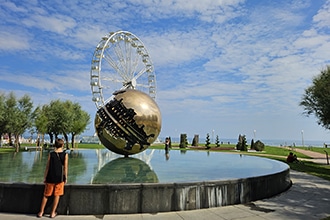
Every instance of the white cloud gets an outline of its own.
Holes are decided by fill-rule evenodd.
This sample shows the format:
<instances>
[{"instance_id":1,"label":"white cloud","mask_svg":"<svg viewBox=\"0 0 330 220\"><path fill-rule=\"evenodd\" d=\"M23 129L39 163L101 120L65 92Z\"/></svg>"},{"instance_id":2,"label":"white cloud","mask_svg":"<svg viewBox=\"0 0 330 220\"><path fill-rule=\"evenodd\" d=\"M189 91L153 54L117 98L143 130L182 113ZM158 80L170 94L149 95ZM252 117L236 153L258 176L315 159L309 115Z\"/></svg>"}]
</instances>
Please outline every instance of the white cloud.
<instances>
[{"instance_id":1,"label":"white cloud","mask_svg":"<svg viewBox=\"0 0 330 220\"><path fill-rule=\"evenodd\" d=\"M0 50L11 51L16 51L25 50L30 48L29 41L28 37L22 33L18 32L11 32L9 31L13 31L8 28L2 27L0 33Z\"/></svg>"},{"instance_id":2,"label":"white cloud","mask_svg":"<svg viewBox=\"0 0 330 220\"><path fill-rule=\"evenodd\" d=\"M145 44L151 55L152 59L156 61L155 64L162 66L176 66L181 63L187 62L196 59L202 59L209 48L207 44L202 42L205 38L199 30L198 31L186 32L171 32L159 34L155 33L146 37L141 39Z\"/></svg>"},{"instance_id":3,"label":"white cloud","mask_svg":"<svg viewBox=\"0 0 330 220\"><path fill-rule=\"evenodd\" d=\"M67 35L67 31L68 31L76 26L76 24L73 18L67 16L59 15L33 15L30 17L22 20L22 23L29 27L36 27L41 29L41 30L58 33L58 34Z\"/></svg>"},{"instance_id":4,"label":"white cloud","mask_svg":"<svg viewBox=\"0 0 330 220\"><path fill-rule=\"evenodd\" d=\"M77 91L89 93L90 89L89 84L89 66L85 65L80 70L70 69L62 69L52 73L46 72L35 72L28 74L20 72L9 72L5 69L2 69L0 76L2 79L8 83L15 83L15 84L30 88L34 90L36 89L45 92L71 91Z\"/></svg>"},{"instance_id":5,"label":"white cloud","mask_svg":"<svg viewBox=\"0 0 330 220\"><path fill-rule=\"evenodd\" d=\"M301 95L312 79L329 61L330 53L330 44L328 23L329 0L322 6L320 2L295 0L290 2L283 0L279 2L228 0L166 0L86 1L68 1L64 4L60 1L55 0L51 2L35 1L5 2L0 8L0 55L2 59L0 90L30 91L37 100L46 100L53 96L77 100L87 106L90 112L96 111L90 99L89 74L92 55L101 37L111 31L127 30L138 36L145 44L150 53L156 72L158 92L157 98L164 118L163 133L185 131L191 134L198 133L203 134L212 129L220 130L222 135L237 136L239 132L251 133L256 128L260 137L298 137L302 128L312 136L323 137L327 134L318 130L316 122L301 116L302 109L298 106Z\"/></svg>"},{"instance_id":6,"label":"white cloud","mask_svg":"<svg viewBox=\"0 0 330 220\"><path fill-rule=\"evenodd\" d=\"M313 18L313 21L317 23L317 27L320 28L324 28L329 29L330 13L330 1L328 0L327 0L323 6Z\"/></svg>"},{"instance_id":7,"label":"white cloud","mask_svg":"<svg viewBox=\"0 0 330 220\"><path fill-rule=\"evenodd\" d=\"M53 90L56 86L57 85L53 82L49 81L50 80L40 75L40 77L32 75L21 74L20 73L18 78L18 74L8 73L7 71L7 74L0 74L2 75L1 78L6 79L4 80L8 83L14 83L22 86L26 86L31 88L43 90Z\"/></svg>"},{"instance_id":8,"label":"white cloud","mask_svg":"<svg viewBox=\"0 0 330 220\"><path fill-rule=\"evenodd\" d=\"M12 2L6 1L7 2L3 2L2 5L5 9L6 8L11 11L16 12L23 13L27 12L27 9L26 8L17 6L16 4Z\"/></svg>"}]
</instances>

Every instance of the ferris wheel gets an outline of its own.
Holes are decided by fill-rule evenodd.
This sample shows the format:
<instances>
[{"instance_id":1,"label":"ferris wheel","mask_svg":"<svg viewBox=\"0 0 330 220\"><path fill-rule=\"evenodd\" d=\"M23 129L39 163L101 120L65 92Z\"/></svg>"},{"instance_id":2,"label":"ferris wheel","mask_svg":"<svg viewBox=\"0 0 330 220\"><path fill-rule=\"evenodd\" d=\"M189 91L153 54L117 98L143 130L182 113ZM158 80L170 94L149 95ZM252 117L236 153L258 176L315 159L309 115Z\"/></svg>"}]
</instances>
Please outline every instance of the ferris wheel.
<instances>
[{"instance_id":1,"label":"ferris wheel","mask_svg":"<svg viewBox=\"0 0 330 220\"><path fill-rule=\"evenodd\" d=\"M146 48L140 39L132 33L125 31L119 31L115 32L110 32L108 35L104 36L98 44L94 52L91 64L90 77L90 84L93 97L92 99L98 109L105 105L112 97L114 92L116 91L128 89L136 89L146 93L150 96L155 99L156 95L156 78L154 72L154 68L148 52Z\"/></svg>"}]
</instances>

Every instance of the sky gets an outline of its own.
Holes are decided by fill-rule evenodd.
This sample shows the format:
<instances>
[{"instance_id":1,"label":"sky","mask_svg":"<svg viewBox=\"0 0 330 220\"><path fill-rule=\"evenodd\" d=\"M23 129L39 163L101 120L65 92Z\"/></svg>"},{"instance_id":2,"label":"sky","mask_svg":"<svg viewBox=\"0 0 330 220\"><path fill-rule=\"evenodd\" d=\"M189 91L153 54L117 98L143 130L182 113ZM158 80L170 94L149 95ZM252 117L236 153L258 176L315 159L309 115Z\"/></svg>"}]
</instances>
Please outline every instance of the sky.
<instances>
[{"instance_id":1,"label":"sky","mask_svg":"<svg viewBox=\"0 0 330 220\"><path fill-rule=\"evenodd\" d=\"M246 0L115 0L108 1L60 0L0 0L0 91L6 94L13 91L18 98L26 94L31 97L35 106L46 104L55 99L68 100L80 103L83 109L91 115L92 122L83 135L93 135L95 131L93 122L96 110L92 97L90 82L91 62L95 48L102 38L109 33L121 30L133 33L143 42L149 53L153 64L157 81L157 95L156 100L162 115L162 129L159 137L177 137L184 132L191 140L196 133L203 139L208 134L214 136L218 135L220 139L237 138L239 134L246 135L247 139L296 140L317 140L330 143L330 132L319 126L314 116L306 117L303 113L303 107L299 105L306 88L312 85L312 79L330 64L330 0L274 0L270 1Z\"/></svg>"}]
</instances>

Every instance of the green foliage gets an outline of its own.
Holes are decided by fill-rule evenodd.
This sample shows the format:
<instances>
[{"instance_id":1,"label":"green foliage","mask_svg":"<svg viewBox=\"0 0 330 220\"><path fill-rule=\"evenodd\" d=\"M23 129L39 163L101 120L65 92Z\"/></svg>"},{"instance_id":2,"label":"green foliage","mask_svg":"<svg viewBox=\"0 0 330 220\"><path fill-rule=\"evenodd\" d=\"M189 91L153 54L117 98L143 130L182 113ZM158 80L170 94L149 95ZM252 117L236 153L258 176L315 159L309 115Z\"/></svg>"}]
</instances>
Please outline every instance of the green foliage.
<instances>
[{"instance_id":1,"label":"green foliage","mask_svg":"<svg viewBox=\"0 0 330 220\"><path fill-rule=\"evenodd\" d=\"M301 147L301 149L308 150L324 154L327 152L330 156L330 148L328 148L330 147L326 148L322 147L324 148L318 147Z\"/></svg>"},{"instance_id":2,"label":"green foliage","mask_svg":"<svg viewBox=\"0 0 330 220\"><path fill-rule=\"evenodd\" d=\"M216 135L216 142L215 140L216 147L220 147L220 142L219 137L220 136Z\"/></svg>"},{"instance_id":3,"label":"green foliage","mask_svg":"<svg viewBox=\"0 0 330 220\"><path fill-rule=\"evenodd\" d=\"M311 115L315 115L318 120L317 123L326 129L330 129L330 104L329 106L330 100L330 66L327 66L318 76L314 77L313 81L313 85L312 85L306 89L305 88L305 92L299 105L304 107L304 114L307 116Z\"/></svg>"},{"instance_id":4,"label":"green foliage","mask_svg":"<svg viewBox=\"0 0 330 220\"><path fill-rule=\"evenodd\" d=\"M253 144L253 149L257 151L263 151L265 147L264 143L259 140L258 140L254 143ZM252 147L251 148L252 150Z\"/></svg>"},{"instance_id":5,"label":"green foliage","mask_svg":"<svg viewBox=\"0 0 330 220\"><path fill-rule=\"evenodd\" d=\"M195 135L192 142L192 146L198 146L199 144L199 135Z\"/></svg>"},{"instance_id":6,"label":"green foliage","mask_svg":"<svg viewBox=\"0 0 330 220\"><path fill-rule=\"evenodd\" d=\"M254 147L254 140L252 138L251 143L250 149L252 150L256 149Z\"/></svg>"},{"instance_id":7,"label":"green foliage","mask_svg":"<svg viewBox=\"0 0 330 220\"><path fill-rule=\"evenodd\" d=\"M188 146L187 135L188 134L181 134L180 137L180 143L179 147L182 148L186 148Z\"/></svg>"},{"instance_id":8,"label":"green foliage","mask_svg":"<svg viewBox=\"0 0 330 220\"><path fill-rule=\"evenodd\" d=\"M86 128L90 121L90 117L88 113L82 110L80 105L67 100L67 101L54 100L50 102L50 103L36 109L36 114L35 125L38 131L43 134L46 133L50 136L51 143L53 143L53 137L57 137L61 133L63 136L68 144L68 135L71 134L71 147L74 147L75 136L82 133Z\"/></svg>"},{"instance_id":9,"label":"green foliage","mask_svg":"<svg viewBox=\"0 0 330 220\"><path fill-rule=\"evenodd\" d=\"M271 155L282 156L284 158L286 158L290 152L294 151L294 149L286 148L282 147L266 146L265 147L264 152L257 154L267 154ZM302 158L311 159L310 157L303 154L299 152L294 152L294 154L296 154L299 160L299 158Z\"/></svg>"},{"instance_id":10,"label":"green foliage","mask_svg":"<svg viewBox=\"0 0 330 220\"><path fill-rule=\"evenodd\" d=\"M305 161L301 163L288 163L288 164L290 167L290 169L295 170L300 172L304 172L330 181L330 166L328 165L322 165L315 163L307 161ZM283 162L286 163L286 158L279 158L271 157L271 156L267 158L269 158L278 160Z\"/></svg>"},{"instance_id":11,"label":"green foliage","mask_svg":"<svg viewBox=\"0 0 330 220\"><path fill-rule=\"evenodd\" d=\"M15 93L11 92L7 95L3 94L0 95L0 103L1 101L0 108L1 111L0 116L0 136L5 133L9 133L7 134L12 138L12 134L15 138L15 146L17 153L19 150L19 136L23 134L26 130L32 127L33 115L33 104L30 97L27 94L17 100ZM10 139L10 145L12 146L11 138Z\"/></svg>"},{"instance_id":12,"label":"green foliage","mask_svg":"<svg viewBox=\"0 0 330 220\"><path fill-rule=\"evenodd\" d=\"M71 119L70 125L67 131L69 133L71 133L71 141L72 147L74 147L75 137L75 136L80 134L83 133L87 126L90 122L90 115L86 112L82 110L80 105L77 103L73 103L75 104L71 105L71 111L73 112L73 116Z\"/></svg>"},{"instance_id":13,"label":"green foliage","mask_svg":"<svg viewBox=\"0 0 330 220\"><path fill-rule=\"evenodd\" d=\"M103 145L99 144L94 144L84 143L80 143L78 147L80 149L105 149L105 147ZM162 144L159 148L160 149L162 149L163 148Z\"/></svg>"},{"instance_id":14,"label":"green foliage","mask_svg":"<svg viewBox=\"0 0 330 220\"><path fill-rule=\"evenodd\" d=\"M206 141L205 145L208 150L210 147L211 142L210 141L210 136L208 132L206 136Z\"/></svg>"},{"instance_id":15,"label":"green foliage","mask_svg":"<svg viewBox=\"0 0 330 220\"><path fill-rule=\"evenodd\" d=\"M192 146L198 146L198 145L195 138L192 140Z\"/></svg>"},{"instance_id":16,"label":"green foliage","mask_svg":"<svg viewBox=\"0 0 330 220\"><path fill-rule=\"evenodd\" d=\"M42 133L43 134L47 133L48 129L48 125L47 127L48 122L47 111L46 107L48 107L49 106L44 106L40 107L38 106L35 110L34 112L35 116L34 125L36 128L38 133Z\"/></svg>"},{"instance_id":17,"label":"green foliage","mask_svg":"<svg viewBox=\"0 0 330 220\"><path fill-rule=\"evenodd\" d=\"M33 103L28 95L24 95L23 97L17 99L14 93L11 92L7 95L0 92L0 136L6 133L11 137L15 136L15 143L16 151L19 151L19 136L28 130L32 133L36 132L44 138L44 134L49 134L51 142L53 144L53 138L62 133L65 138L68 144L68 136L70 133L72 138L71 142L74 146L74 137L84 131L90 121L90 117L88 113L82 110L80 104L69 101L52 100L49 104L39 106L33 110ZM11 139L9 145L12 146Z\"/></svg>"},{"instance_id":18,"label":"green foliage","mask_svg":"<svg viewBox=\"0 0 330 220\"><path fill-rule=\"evenodd\" d=\"M238 140L238 142L236 146L236 149L242 151L247 151L247 143L245 135L241 135L240 133Z\"/></svg>"}]
</instances>

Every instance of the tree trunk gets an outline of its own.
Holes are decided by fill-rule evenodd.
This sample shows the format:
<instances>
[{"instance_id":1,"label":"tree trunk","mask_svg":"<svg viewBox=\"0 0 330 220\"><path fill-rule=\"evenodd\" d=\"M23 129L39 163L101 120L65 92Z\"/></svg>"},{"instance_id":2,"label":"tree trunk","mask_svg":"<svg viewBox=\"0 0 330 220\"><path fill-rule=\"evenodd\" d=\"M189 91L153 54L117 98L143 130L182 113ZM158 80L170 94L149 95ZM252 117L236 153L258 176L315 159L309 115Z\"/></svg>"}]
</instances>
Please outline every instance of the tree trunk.
<instances>
[{"instance_id":1,"label":"tree trunk","mask_svg":"<svg viewBox=\"0 0 330 220\"><path fill-rule=\"evenodd\" d=\"M70 149L69 148L68 135L65 133L63 134L65 139L66 144L64 145L66 145L66 149Z\"/></svg>"},{"instance_id":2,"label":"tree trunk","mask_svg":"<svg viewBox=\"0 0 330 220\"><path fill-rule=\"evenodd\" d=\"M20 149L19 136L18 134L13 135L15 136L15 152L19 152Z\"/></svg>"},{"instance_id":3,"label":"tree trunk","mask_svg":"<svg viewBox=\"0 0 330 220\"><path fill-rule=\"evenodd\" d=\"M37 148L41 146L42 146L40 142L40 135L41 134L37 133L36 146Z\"/></svg>"},{"instance_id":4,"label":"tree trunk","mask_svg":"<svg viewBox=\"0 0 330 220\"><path fill-rule=\"evenodd\" d=\"M44 146L45 141L44 137L45 139L45 134L41 134L42 139L41 140L41 145Z\"/></svg>"},{"instance_id":5,"label":"tree trunk","mask_svg":"<svg viewBox=\"0 0 330 220\"><path fill-rule=\"evenodd\" d=\"M52 133L48 133L48 134L50 138L50 145L52 146L53 145L53 141L54 137Z\"/></svg>"},{"instance_id":6,"label":"tree trunk","mask_svg":"<svg viewBox=\"0 0 330 220\"><path fill-rule=\"evenodd\" d=\"M12 140L11 136L12 138L12 133L8 133L8 138L9 138L8 142L9 146L13 146Z\"/></svg>"},{"instance_id":7,"label":"tree trunk","mask_svg":"<svg viewBox=\"0 0 330 220\"><path fill-rule=\"evenodd\" d=\"M74 143L75 145L75 140L74 142L75 138L75 134L73 132L71 135L71 145L73 149L75 147Z\"/></svg>"}]
</instances>

